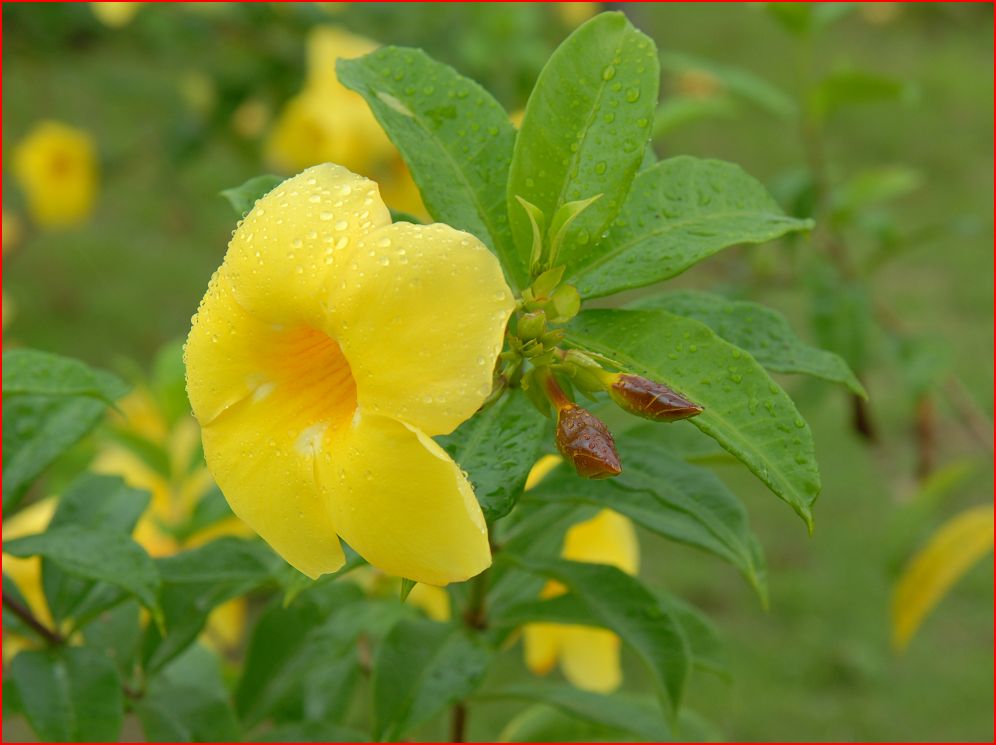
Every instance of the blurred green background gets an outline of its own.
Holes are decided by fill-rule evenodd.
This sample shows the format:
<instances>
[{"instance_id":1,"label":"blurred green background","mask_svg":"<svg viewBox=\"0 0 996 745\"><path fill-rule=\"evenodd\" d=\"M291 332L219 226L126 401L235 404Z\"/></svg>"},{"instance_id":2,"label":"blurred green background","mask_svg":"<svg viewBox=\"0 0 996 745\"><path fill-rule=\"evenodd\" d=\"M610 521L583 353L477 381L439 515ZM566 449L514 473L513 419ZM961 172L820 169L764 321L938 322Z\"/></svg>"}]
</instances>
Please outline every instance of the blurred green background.
<instances>
[{"instance_id":1,"label":"blurred green background","mask_svg":"<svg viewBox=\"0 0 996 745\"><path fill-rule=\"evenodd\" d=\"M103 367L120 367L130 360L147 366L160 346L182 336L234 227L233 212L218 192L268 170L262 156L266 126L250 134L233 125L233 114L249 99L271 115L303 84L305 34L316 23L335 23L379 42L420 46L488 87L512 111L520 109L542 63L575 22L568 12L541 4L428 7L422 4L198 4L143 7L120 29L103 25L85 4L4 6L3 206L25 225L17 245L5 249L3 287L14 308L3 341L72 355ZM904 560L945 516L992 498L992 453L976 444L942 400L938 420L938 464L963 474L935 497L920 495L913 474L910 402L895 364L884 362L867 379L881 438L872 448L849 430L850 405L842 392L785 381L814 428L824 485L812 539L796 518L744 471L730 466L722 474L745 499L769 561L771 608L766 613L733 571L712 559L643 535L643 576L692 600L716 620L728 643L734 679L693 678L688 704L728 739L990 740L993 736L993 562L973 569L927 621L904 656L889 648L889 590ZM875 276L873 293L905 326L942 339L968 395L991 420L993 385L993 139L992 6L875 4L855 9L826 29L815 43L821 67L867 69L908 82L910 95L841 112L827 127L828 158L836 175L871 166L905 165L919 171L923 185L893 205L890 215L901 228L925 235ZM664 52L678 52L749 70L792 94L800 87L798 43L757 6L679 4L620 5ZM12 148L42 119L56 119L90 132L98 147L102 176L94 212L85 225L57 232L33 227L10 169ZM805 158L793 125L745 104L728 113L672 129L656 143L661 156L685 154L731 160L774 188ZM731 250L677 279L676 286L737 291L784 311L801 335L808 335L806 299L799 282L778 281L786 247ZM481 703L471 721L471 737L493 737L514 709ZM511 654L493 675L523 674L518 656ZM664 75L664 100L683 83ZM643 684L633 665L626 685Z\"/></svg>"}]
</instances>

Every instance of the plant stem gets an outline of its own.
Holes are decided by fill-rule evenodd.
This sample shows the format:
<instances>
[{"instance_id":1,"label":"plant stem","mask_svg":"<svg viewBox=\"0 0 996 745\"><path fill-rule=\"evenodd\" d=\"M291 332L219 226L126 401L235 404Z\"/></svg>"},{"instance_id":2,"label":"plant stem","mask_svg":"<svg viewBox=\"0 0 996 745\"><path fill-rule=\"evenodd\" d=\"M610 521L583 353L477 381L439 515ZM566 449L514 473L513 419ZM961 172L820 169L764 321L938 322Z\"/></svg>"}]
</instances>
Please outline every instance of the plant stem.
<instances>
[{"instance_id":1,"label":"plant stem","mask_svg":"<svg viewBox=\"0 0 996 745\"><path fill-rule=\"evenodd\" d=\"M47 642L52 645L61 645L66 641L59 633L51 629L44 624L33 614L31 610L11 594L3 589L2 598L3 606L8 609Z\"/></svg>"},{"instance_id":2,"label":"plant stem","mask_svg":"<svg viewBox=\"0 0 996 745\"><path fill-rule=\"evenodd\" d=\"M458 702L453 706L451 716L451 726L450 741L454 743L461 743L465 742L465 736L467 717L467 710L466 705L462 702Z\"/></svg>"}]
</instances>

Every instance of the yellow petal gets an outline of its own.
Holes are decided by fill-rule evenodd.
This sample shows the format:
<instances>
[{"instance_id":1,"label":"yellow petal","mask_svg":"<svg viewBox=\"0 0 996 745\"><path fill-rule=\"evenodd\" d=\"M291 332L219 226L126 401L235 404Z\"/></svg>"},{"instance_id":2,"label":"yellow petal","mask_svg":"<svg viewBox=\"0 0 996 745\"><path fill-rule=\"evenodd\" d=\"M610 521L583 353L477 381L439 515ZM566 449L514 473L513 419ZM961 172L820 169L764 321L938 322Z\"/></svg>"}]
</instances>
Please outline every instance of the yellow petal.
<instances>
[{"instance_id":1,"label":"yellow petal","mask_svg":"<svg viewBox=\"0 0 996 745\"><path fill-rule=\"evenodd\" d=\"M332 336L339 339L356 379L359 405L368 411L398 417L432 436L450 432L475 412L491 390L494 365L502 345L505 326L515 304L497 260L476 237L441 224L421 225L396 223L362 238L338 287L333 290Z\"/></svg>"},{"instance_id":2,"label":"yellow petal","mask_svg":"<svg viewBox=\"0 0 996 745\"><path fill-rule=\"evenodd\" d=\"M275 328L254 319L236 303L226 278L217 274L199 309L185 349L188 393L195 413L201 423L206 463L234 512L296 568L312 577L337 569L345 561L328 512L319 494L315 474L316 454L325 433L343 427L355 408L355 388L340 349L328 336L307 327Z\"/></svg>"},{"instance_id":3,"label":"yellow petal","mask_svg":"<svg viewBox=\"0 0 996 745\"><path fill-rule=\"evenodd\" d=\"M95 17L106 26L113 28L120 28L130 23L136 14L141 3L135 2L91 2L90 6Z\"/></svg>"},{"instance_id":4,"label":"yellow petal","mask_svg":"<svg viewBox=\"0 0 996 745\"><path fill-rule=\"evenodd\" d=\"M223 653L234 650L241 640L246 625L247 615L247 602L245 597L236 597L214 608L208 618L203 636L204 640L214 649Z\"/></svg>"},{"instance_id":5,"label":"yellow petal","mask_svg":"<svg viewBox=\"0 0 996 745\"><path fill-rule=\"evenodd\" d=\"M326 438L324 455L319 458L319 480L333 520L343 539L372 565L386 573L434 585L466 580L489 567L491 560L485 521L470 485L456 464L439 445L419 431L389 418L364 413L361 407L340 442Z\"/></svg>"},{"instance_id":6,"label":"yellow petal","mask_svg":"<svg viewBox=\"0 0 996 745\"><path fill-rule=\"evenodd\" d=\"M931 611L957 580L993 548L994 532L994 511L992 506L983 506L964 511L943 524L933 535L928 542L910 561L895 587L892 606L894 645L901 650L906 646L927 614Z\"/></svg>"},{"instance_id":7,"label":"yellow petal","mask_svg":"<svg viewBox=\"0 0 996 745\"><path fill-rule=\"evenodd\" d=\"M449 594L444 589L421 583L417 583L412 589L407 599L408 603L422 609L430 619L442 622L450 620L451 615Z\"/></svg>"},{"instance_id":8,"label":"yellow petal","mask_svg":"<svg viewBox=\"0 0 996 745\"><path fill-rule=\"evenodd\" d=\"M637 574L639 562L639 550L635 529L629 519L611 510L606 509L599 512L595 517L571 527L567 532L562 557L574 561L612 565L630 574Z\"/></svg>"},{"instance_id":9,"label":"yellow petal","mask_svg":"<svg viewBox=\"0 0 996 745\"><path fill-rule=\"evenodd\" d=\"M41 561L39 556L23 558L4 555L2 561L3 573L15 582L31 609L44 624L51 625L51 618L45 598L41 580ZM57 499L52 496L29 505L9 518L3 520L2 533L4 541L45 532L57 506ZM6 640L3 646L6 654Z\"/></svg>"},{"instance_id":10,"label":"yellow petal","mask_svg":"<svg viewBox=\"0 0 996 745\"><path fill-rule=\"evenodd\" d=\"M356 252L357 241L368 232L390 223L390 214L380 197L376 183L352 173L344 167L329 163L310 168L282 183L258 201L237 229L230 243L221 272L230 280L239 302L251 315L270 324L289 325L307 324L315 328L325 328L329 302L330 277L334 272L338 280L344 262ZM252 345L257 342L240 339L240 343Z\"/></svg>"},{"instance_id":11,"label":"yellow petal","mask_svg":"<svg viewBox=\"0 0 996 745\"><path fill-rule=\"evenodd\" d=\"M14 173L27 198L29 210L34 220L40 225L54 228L71 226L80 222L89 215L96 195L97 185L97 163L94 143L86 132L55 121L42 121L16 147L13 155Z\"/></svg>"},{"instance_id":12,"label":"yellow petal","mask_svg":"<svg viewBox=\"0 0 996 745\"><path fill-rule=\"evenodd\" d=\"M619 687L622 678L620 662L620 639L616 634L604 629L579 626L564 626L561 637L561 668L565 676L572 685L585 690L602 693L608 693Z\"/></svg>"},{"instance_id":13,"label":"yellow petal","mask_svg":"<svg viewBox=\"0 0 996 745\"><path fill-rule=\"evenodd\" d=\"M525 486L525 490L530 490L540 483L554 468L562 462L562 458L558 455L548 454L543 456L537 461L529 472Z\"/></svg>"},{"instance_id":14,"label":"yellow petal","mask_svg":"<svg viewBox=\"0 0 996 745\"><path fill-rule=\"evenodd\" d=\"M539 623L532 623L524 626L522 630L526 665L535 675L547 675L556 663L560 647L561 632L565 627L559 624Z\"/></svg>"}]
</instances>

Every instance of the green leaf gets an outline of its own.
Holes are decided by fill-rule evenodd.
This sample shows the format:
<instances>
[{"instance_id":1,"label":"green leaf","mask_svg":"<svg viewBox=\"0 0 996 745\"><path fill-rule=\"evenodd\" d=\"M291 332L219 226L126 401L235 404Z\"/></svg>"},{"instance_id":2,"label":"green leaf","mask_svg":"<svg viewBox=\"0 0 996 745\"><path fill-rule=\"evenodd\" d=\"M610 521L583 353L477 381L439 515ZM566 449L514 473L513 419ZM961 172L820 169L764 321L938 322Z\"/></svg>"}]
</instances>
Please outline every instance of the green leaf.
<instances>
[{"instance_id":1,"label":"green leaf","mask_svg":"<svg viewBox=\"0 0 996 745\"><path fill-rule=\"evenodd\" d=\"M40 740L52 742L84 741L95 742L116 742L121 731L124 709L120 680L111 662L99 651L86 647L63 647L56 650L24 651L15 657L5 675L10 678L28 721Z\"/></svg>"},{"instance_id":2,"label":"green leaf","mask_svg":"<svg viewBox=\"0 0 996 745\"><path fill-rule=\"evenodd\" d=\"M247 724L255 724L269 717L280 719L323 719L340 713L349 705L349 695L358 674L355 637L370 625L370 611L360 605L364 594L354 583L334 583L307 590L288 608L277 600L266 609L255 626L248 645L244 667L236 692L236 706L240 716Z\"/></svg>"},{"instance_id":3,"label":"green leaf","mask_svg":"<svg viewBox=\"0 0 996 745\"><path fill-rule=\"evenodd\" d=\"M632 303L629 307L641 309L659 309L704 323L722 338L748 352L765 368L773 372L808 375L841 384L857 395L867 397L864 388L844 360L834 353L808 345L796 335L785 318L775 311L757 303L733 300L713 293L686 290L651 296Z\"/></svg>"},{"instance_id":4,"label":"green leaf","mask_svg":"<svg viewBox=\"0 0 996 745\"><path fill-rule=\"evenodd\" d=\"M872 205L903 197L921 187L925 181L920 171L904 166L882 166L860 170L853 175L833 193L832 205L835 220L842 221L851 219L854 214Z\"/></svg>"},{"instance_id":5,"label":"green leaf","mask_svg":"<svg viewBox=\"0 0 996 745\"><path fill-rule=\"evenodd\" d=\"M160 578L155 565L146 552L126 534L106 526L90 527L77 524L69 524L50 528L44 533L23 537L4 543L4 552L19 557L39 555L52 562L67 574L86 579L107 582L133 595L156 616L160 614L158 598Z\"/></svg>"},{"instance_id":6,"label":"green leaf","mask_svg":"<svg viewBox=\"0 0 996 745\"><path fill-rule=\"evenodd\" d=\"M689 421L722 445L800 515L812 530L811 508L821 490L811 431L789 397L748 353L722 339L702 323L658 310L594 310L583 312L568 329L567 339L573 344L603 354L628 369L672 387L706 410Z\"/></svg>"},{"instance_id":7,"label":"green leaf","mask_svg":"<svg viewBox=\"0 0 996 745\"><path fill-rule=\"evenodd\" d=\"M550 219L568 202L604 195L585 210L569 228L557 261L571 268L586 261L601 236L618 213L640 165L650 136L658 96L659 66L653 41L635 29L622 13L601 13L574 31L549 58L528 101L509 172L507 200L509 217L519 254L511 273L522 282L525 278L531 243L531 225L516 196L535 204Z\"/></svg>"},{"instance_id":8,"label":"green leaf","mask_svg":"<svg viewBox=\"0 0 996 745\"><path fill-rule=\"evenodd\" d=\"M484 644L459 625L439 623L424 619L407 619L399 622L385 638L375 658L372 687L373 691L374 737L379 740L397 740L453 703L466 697L481 683L492 654Z\"/></svg>"},{"instance_id":9,"label":"green leaf","mask_svg":"<svg viewBox=\"0 0 996 745\"><path fill-rule=\"evenodd\" d=\"M226 199L240 218L251 210L257 200L264 196L278 185L284 181L283 177L268 174L254 177L238 186L221 191L220 195Z\"/></svg>"},{"instance_id":10,"label":"green leaf","mask_svg":"<svg viewBox=\"0 0 996 745\"><path fill-rule=\"evenodd\" d=\"M618 218L587 262L567 274L585 298L598 297L668 279L721 250L737 244L765 242L794 231L811 229L813 221L787 217L762 185L736 165L720 161L681 156L663 161L639 173Z\"/></svg>"},{"instance_id":11,"label":"green leaf","mask_svg":"<svg viewBox=\"0 0 996 745\"><path fill-rule=\"evenodd\" d=\"M640 581L613 566L534 557L512 556L508 559L515 565L562 583L583 602L592 616L602 625L614 631L645 665L655 684L665 712L672 718L677 714L691 662L691 654L687 641L677 620Z\"/></svg>"},{"instance_id":12,"label":"green leaf","mask_svg":"<svg viewBox=\"0 0 996 745\"><path fill-rule=\"evenodd\" d=\"M813 116L820 120L824 120L844 107L890 101L900 101L911 104L917 96L916 88L904 81L860 70L843 70L828 75L810 93L809 106Z\"/></svg>"},{"instance_id":13,"label":"green leaf","mask_svg":"<svg viewBox=\"0 0 996 745\"><path fill-rule=\"evenodd\" d=\"M366 742L370 741L369 735L359 730L337 724L315 721L303 721L293 723L283 724L273 728L254 738L262 742L291 743L303 742L326 743L347 743Z\"/></svg>"},{"instance_id":14,"label":"green leaf","mask_svg":"<svg viewBox=\"0 0 996 745\"><path fill-rule=\"evenodd\" d=\"M692 653L692 663L697 669L710 672L726 679L731 679L723 643L718 631L710 619L688 602L677 596L657 589L654 594L662 605L675 617L687 639Z\"/></svg>"},{"instance_id":15,"label":"green leaf","mask_svg":"<svg viewBox=\"0 0 996 745\"><path fill-rule=\"evenodd\" d=\"M715 80L722 92L730 92L775 116L788 119L798 114L796 104L790 96L773 84L743 68L724 65L709 59L676 52L662 52L660 56L662 69L667 72L680 73L697 72L704 73Z\"/></svg>"},{"instance_id":16,"label":"green leaf","mask_svg":"<svg viewBox=\"0 0 996 745\"><path fill-rule=\"evenodd\" d=\"M823 2L819 3L805 2L770 2L765 5L769 13L787 30L797 35L804 36L823 29L851 12L857 4L852 2Z\"/></svg>"},{"instance_id":17,"label":"green leaf","mask_svg":"<svg viewBox=\"0 0 996 745\"><path fill-rule=\"evenodd\" d=\"M435 220L474 234L498 255L512 281L519 279L512 268L512 248L505 203L505 186L516 132L502 106L479 85L417 49L385 47L363 57L337 61L339 82L363 96L392 141L403 155L428 210Z\"/></svg>"},{"instance_id":18,"label":"green leaf","mask_svg":"<svg viewBox=\"0 0 996 745\"><path fill-rule=\"evenodd\" d=\"M584 691L567 685L533 683L510 686L480 694L474 698L481 700L511 700L531 702L544 702L572 716L626 733L630 733L650 742L667 742L672 740L671 728L658 707L644 698L619 693L607 695Z\"/></svg>"},{"instance_id":19,"label":"green leaf","mask_svg":"<svg viewBox=\"0 0 996 745\"><path fill-rule=\"evenodd\" d=\"M163 670L152 680L143 696L135 705L147 742L230 742L240 740L240 731L217 657L203 647L193 646Z\"/></svg>"},{"instance_id":20,"label":"green leaf","mask_svg":"<svg viewBox=\"0 0 996 745\"><path fill-rule=\"evenodd\" d=\"M745 509L732 492L712 473L671 456L661 449L654 430L668 425L652 424L639 427L618 437L617 444L623 464L623 472L616 478L599 482L578 477L572 469L562 464L523 498L523 503L581 503L612 509L628 517L638 524L669 539L707 551L728 562L738 569L763 598L766 594L765 567L757 542L750 530Z\"/></svg>"},{"instance_id":21,"label":"green leaf","mask_svg":"<svg viewBox=\"0 0 996 745\"><path fill-rule=\"evenodd\" d=\"M90 474L86 474L72 484L60 498L48 529L77 525L85 528L110 530L125 536L129 535L149 503L150 495L147 491L130 487L118 477ZM115 589L87 580L82 580L45 558L42 563L42 581L48 607L57 621L73 616L86 601L87 616L120 599L120 593Z\"/></svg>"},{"instance_id":22,"label":"green leaf","mask_svg":"<svg viewBox=\"0 0 996 745\"><path fill-rule=\"evenodd\" d=\"M155 564L162 578L161 594L165 636L155 627L148 627L143 646L143 656L147 670L158 670L194 642L203 628L212 609L232 598L242 595L273 580L277 558L260 542L224 537L195 549L157 560Z\"/></svg>"},{"instance_id":23,"label":"green leaf","mask_svg":"<svg viewBox=\"0 0 996 745\"><path fill-rule=\"evenodd\" d=\"M808 278L811 321L813 331L818 344L842 357L856 374L861 375L868 369L873 348L871 339L876 327L868 288L865 283L841 276L832 268L816 265Z\"/></svg>"},{"instance_id":24,"label":"green leaf","mask_svg":"<svg viewBox=\"0 0 996 745\"><path fill-rule=\"evenodd\" d=\"M734 119L739 110L734 101L727 95L720 94L707 98L702 98L687 96L672 96L663 101L655 112L653 130L653 139L658 140L685 126L709 119Z\"/></svg>"},{"instance_id":25,"label":"green leaf","mask_svg":"<svg viewBox=\"0 0 996 745\"><path fill-rule=\"evenodd\" d=\"M509 513L522 493L529 472L539 456L539 451L547 431L547 421L535 408L521 390L513 389L500 398L497 402L477 414L458 428L453 434L439 438L440 443L459 465L468 473L487 521L499 519Z\"/></svg>"},{"instance_id":26,"label":"green leaf","mask_svg":"<svg viewBox=\"0 0 996 745\"><path fill-rule=\"evenodd\" d=\"M121 676L128 679L133 672L142 636L142 626L140 620L140 605L134 599L129 599L116 607L105 609L81 629L86 646L99 651L112 661Z\"/></svg>"},{"instance_id":27,"label":"green leaf","mask_svg":"<svg viewBox=\"0 0 996 745\"><path fill-rule=\"evenodd\" d=\"M4 399L17 395L72 396L95 398L111 405L128 391L128 385L112 374L91 368L78 360L36 350L20 348L3 352L2 390Z\"/></svg>"}]
</instances>

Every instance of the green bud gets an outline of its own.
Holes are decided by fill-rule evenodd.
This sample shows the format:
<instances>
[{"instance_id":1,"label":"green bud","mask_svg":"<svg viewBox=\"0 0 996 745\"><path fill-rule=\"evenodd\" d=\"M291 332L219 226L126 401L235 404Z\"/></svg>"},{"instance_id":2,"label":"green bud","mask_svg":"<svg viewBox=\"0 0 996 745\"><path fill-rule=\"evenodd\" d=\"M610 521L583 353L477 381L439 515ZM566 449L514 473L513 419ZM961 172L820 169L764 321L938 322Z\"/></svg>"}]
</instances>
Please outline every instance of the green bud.
<instances>
[{"instance_id":1,"label":"green bud","mask_svg":"<svg viewBox=\"0 0 996 745\"><path fill-rule=\"evenodd\" d=\"M587 199L573 201L564 204L558 209L553 218L549 229L550 241L550 248L546 264L551 267L556 263L557 254L570 226L585 209L602 197L601 193Z\"/></svg>"},{"instance_id":2,"label":"green bud","mask_svg":"<svg viewBox=\"0 0 996 745\"><path fill-rule=\"evenodd\" d=\"M546 330L546 314L542 311L535 311L537 312L526 313L519 318L517 328L517 336L523 340L531 340L540 338Z\"/></svg>"},{"instance_id":3,"label":"green bud","mask_svg":"<svg viewBox=\"0 0 996 745\"><path fill-rule=\"evenodd\" d=\"M517 195L514 197L524 209L530 221L532 232L532 245L529 266L531 273L537 269L542 258L543 252L543 241L545 230L545 217L543 213L539 208Z\"/></svg>"}]
</instances>

